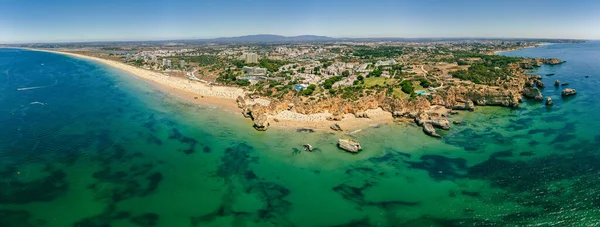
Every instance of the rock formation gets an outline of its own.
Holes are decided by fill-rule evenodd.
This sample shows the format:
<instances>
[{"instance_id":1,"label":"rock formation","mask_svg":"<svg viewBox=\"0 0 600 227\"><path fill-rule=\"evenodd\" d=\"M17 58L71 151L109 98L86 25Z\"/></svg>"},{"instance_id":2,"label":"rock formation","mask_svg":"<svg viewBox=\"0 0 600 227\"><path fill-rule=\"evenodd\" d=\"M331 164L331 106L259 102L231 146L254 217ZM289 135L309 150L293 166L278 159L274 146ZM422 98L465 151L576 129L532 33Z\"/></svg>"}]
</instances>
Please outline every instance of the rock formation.
<instances>
[{"instance_id":1,"label":"rock formation","mask_svg":"<svg viewBox=\"0 0 600 227\"><path fill-rule=\"evenodd\" d=\"M553 102L551 98L549 97L547 97L546 100L546 106L549 106L553 105Z\"/></svg>"},{"instance_id":2,"label":"rock formation","mask_svg":"<svg viewBox=\"0 0 600 227\"><path fill-rule=\"evenodd\" d=\"M267 104L260 104L255 102L248 97L238 97L236 101L244 116L254 121L254 127L258 130L266 130L269 125L269 120L282 111L289 111L305 115L323 113L330 113L326 120L335 121L341 121L346 114L352 114L360 118L368 117L368 110L380 108L385 111L391 113L393 117L406 117L414 119L428 134L435 136L435 128L448 129L450 125L447 116L450 110L463 110L472 111L477 106L500 106L514 108L518 107L524 96L542 100L541 93L538 88L535 88L536 83L541 77L537 75L526 76L524 70L516 65L511 69L511 75L491 82L492 85L485 85L462 82L456 82L448 84L442 89L438 89L428 96L418 96L411 99L398 99L388 95L383 91L368 90L362 91L356 91L356 99L344 99L333 96L323 96L310 98L299 96L294 92L289 93L271 101ZM337 131L342 129L334 123L330 128ZM532 83L530 87L525 88L527 83ZM429 131L430 125L434 130Z\"/></svg>"},{"instance_id":3,"label":"rock formation","mask_svg":"<svg viewBox=\"0 0 600 227\"><path fill-rule=\"evenodd\" d=\"M559 80L555 80L554 85L556 87L558 87L560 84Z\"/></svg>"},{"instance_id":4,"label":"rock formation","mask_svg":"<svg viewBox=\"0 0 600 227\"><path fill-rule=\"evenodd\" d=\"M335 131L342 131L342 130L339 124L335 123L331 125L330 128Z\"/></svg>"},{"instance_id":5,"label":"rock formation","mask_svg":"<svg viewBox=\"0 0 600 227\"><path fill-rule=\"evenodd\" d=\"M562 95L563 97L568 96L574 95L576 94L576 90L571 88L567 88L562 91Z\"/></svg>"},{"instance_id":6,"label":"rock formation","mask_svg":"<svg viewBox=\"0 0 600 227\"><path fill-rule=\"evenodd\" d=\"M555 58L529 58L524 60L524 61L520 63L520 67L524 69L532 69L536 67L540 67L544 64L551 65L556 65L564 63L565 61Z\"/></svg>"},{"instance_id":7,"label":"rock formation","mask_svg":"<svg viewBox=\"0 0 600 227\"><path fill-rule=\"evenodd\" d=\"M539 89L538 88L526 87L523 91L523 96L524 96L531 99L540 100L540 101L543 100L543 97Z\"/></svg>"},{"instance_id":8,"label":"rock formation","mask_svg":"<svg viewBox=\"0 0 600 227\"><path fill-rule=\"evenodd\" d=\"M303 146L304 150L309 151L313 151L313 149L314 149L312 145L308 144L304 144Z\"/></svg>"},{"instance_id":9,"label":"rock formation","mask_svg":"<svg viewBox=\"0 0 600 227\"><path fill-rule=\"evenodd\" d=\"M267 115L260 115L259 117L254 120L254 124L253 126L256 130L261 131L266 131L270 124Z\"/></svg>"},{"instance_id":10,"label":"rock formation","mask_svg":"<svg viewBox=\"0 0 600 227\"><path fill-rule=\"evenodd\" d=\"M536 87L541 89L545 88L545 85L542 81L538 80L536 82Z\"/></svg>"},{"instance_id":11,"label":"rock formation","mask_svg":"<svg viewBox=\"0 0 600 227\"><path fill-rule=\"evenodd\" d=\"M435 129L431 124L427 123L423 125L423 131L424 133L433 137L441 138L442 137L438 134L437 133Z\"/></svg>"},{"instance_id":12,"label":"rock formation","mask_svg":"<svg viewBox=\"0 0 600 227\"><path fill-rule=\"evenodd\" d=\"M557 58L546 58L544 59L543 60L543 64L554 65L561 64L565 62L565 61L562 60Z\"/></svg>"},{"instance_id":13,"label":"rock formation","mask_svg":"<svg viewBox=\"0 0 600 227\"><path fill-rule=\"evenodd\" d=\"M337 143L337 146L341 149L345 150L349 152L356 153L362 150L362 149L361 145L357 141L350 139L339 139Z\"/></svg>"}]
</instances>

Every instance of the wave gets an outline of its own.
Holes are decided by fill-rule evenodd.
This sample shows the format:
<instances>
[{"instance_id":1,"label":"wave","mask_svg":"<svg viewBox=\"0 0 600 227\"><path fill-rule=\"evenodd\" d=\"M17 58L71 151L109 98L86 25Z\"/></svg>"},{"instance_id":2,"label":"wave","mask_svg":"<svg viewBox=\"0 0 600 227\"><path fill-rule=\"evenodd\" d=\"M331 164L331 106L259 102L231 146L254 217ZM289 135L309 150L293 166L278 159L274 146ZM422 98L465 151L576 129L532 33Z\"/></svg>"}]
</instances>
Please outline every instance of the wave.
<instances>
[{"instance_id":1,"label":"wave","mask_svg":"<svg viewBox=\"0 0 600 227\"><path fill-rule=\"evenodd\" d=\"M30 90L44 88L56 85L57 84L57 80L55 80L55 83L50 85L41 86L27 87L21 88L17 88L18 91Z\"/></svg>"}]
</instances>

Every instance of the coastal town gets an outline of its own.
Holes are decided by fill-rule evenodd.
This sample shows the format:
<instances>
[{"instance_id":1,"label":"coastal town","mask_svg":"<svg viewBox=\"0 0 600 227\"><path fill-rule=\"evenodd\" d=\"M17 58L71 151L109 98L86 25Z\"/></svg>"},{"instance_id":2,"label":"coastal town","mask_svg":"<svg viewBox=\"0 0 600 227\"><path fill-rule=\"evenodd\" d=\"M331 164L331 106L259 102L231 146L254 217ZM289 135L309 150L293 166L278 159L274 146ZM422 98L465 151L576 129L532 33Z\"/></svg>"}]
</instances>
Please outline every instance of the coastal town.
<instances>
[{"instance_id":1,"label":"coastal town","mask_svg":"<svg viewBox=\"0 0 600 227\"><path fill-rule=\"evenodd\" d=\"M502 51L530 48L547 44L541 41L491 40L455 40L418 42L370 41L304 42L272 44L237 43L233 44L209 43L194 45L176 42L151 45L139 45L127 44L95 47L51 49L71 54L123 64L117 67L141 75L160 84L184 90L199 100L215 97L228 99L235 103L244 117L251 119L256 130L266 131L272 124L310 130L317 129L345 132L357 129L360 124L375 124L396 121L416 122L428 136L441 137L439 130L446 130L463 122L448 119L462 111L473 111L476 106L502 106L512 108L518 107L523 97L543 101L540 91L545 86L540 75L529 75L528 70L547 64L554 65L564 63L559 59L527 59L497 55ZM356 141L340 140L337 145L351 152L359 152L360 145ZM574 89L565 87L569 83L554 81L556 87L564 86L563 95L568 96L577 93ZM552 101L549 97L544 103L552 105Z\"/></svg>"}]
</instances>

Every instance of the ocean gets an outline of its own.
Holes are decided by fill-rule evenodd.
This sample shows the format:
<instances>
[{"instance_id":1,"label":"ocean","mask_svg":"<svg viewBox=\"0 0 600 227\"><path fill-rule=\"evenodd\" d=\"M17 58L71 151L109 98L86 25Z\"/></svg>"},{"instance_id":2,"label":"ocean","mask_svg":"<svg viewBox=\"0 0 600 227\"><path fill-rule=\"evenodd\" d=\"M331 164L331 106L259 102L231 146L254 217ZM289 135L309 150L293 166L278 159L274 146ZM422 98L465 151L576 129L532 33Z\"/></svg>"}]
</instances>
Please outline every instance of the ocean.
<instances>
[{"instance_id":1,"label":"ocean","mask_svg":"<svg viewBox=\"0 0 600 227\"><path fill-rule=\"evenodd\" d=\"M542 75L546 87L541 93L554 99L554 106L546 107L543 102L526 101L518 108L480 107L474 112L462 112L451 119L465 122L441 133L444 139L429 138L414 124L401 122L379 125L350 134L311 132L272 128L265 132L256 132L241 114L228 112L214 107L185 102L127 73L94 62L51 53L12 49L0 49L0 227L129 226L459 226L600 226L600 103L594 97L600 97L600 41L579 44L557 44L502 53L504 55L530 57L555 57L568 61L562 65L546 66L530 71ZM358 154L347 153L334 147L338 138L353 138L361 142L364 150ZM574 97L562 98L560 92L564 87L554 88L554 79L567 83L578 92ZM318 149L310 153L301 149L306 142Z\"/></svg>"}]
</instances>

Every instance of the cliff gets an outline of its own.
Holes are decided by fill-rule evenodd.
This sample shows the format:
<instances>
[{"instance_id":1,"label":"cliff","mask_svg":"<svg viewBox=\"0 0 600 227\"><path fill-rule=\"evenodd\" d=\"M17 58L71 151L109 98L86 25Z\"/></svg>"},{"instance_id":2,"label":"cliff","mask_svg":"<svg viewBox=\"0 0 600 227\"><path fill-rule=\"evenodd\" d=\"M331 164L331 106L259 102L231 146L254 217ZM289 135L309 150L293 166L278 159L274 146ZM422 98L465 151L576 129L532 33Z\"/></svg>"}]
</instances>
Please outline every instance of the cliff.
<instances>
[{"instance_id":1,"label":"cliff","mask_svg":"<svg viewBox=\"0 0 600 227\"><path fill-rule=\"evenodd\" d=\"M256 130L266 130L271 121L278 121L274 116L283 111L289 111L306 115L327 113L329 121L338 121L343 119L345 114L352 114L358 118L369 118L368 110L380 108L390 113L397 118L411 118L419 125L423 127L426 133L433 136L440 137L431 127L447 130L450 126L447 116L451 110L463 110L472 111L477 106L500 106L512 108L516 108L522 100L523 92L531 88L526 85L531 83L536 84L539 78L526 76L524 71L519 64L512 68L513 75L507 77L503 80L497 80L494 86L466 83L457 83L446 86L427 96L418 96L411 99L399 99L386 95L384 91L378 92L373 90L365 91L356 100L344 99L337 97L310 98L299 96L293 92L269 103L257 103L249 97L238 97L238 105L242 110L244 116L253 119Z\"/></svg>"}]
</instances>

